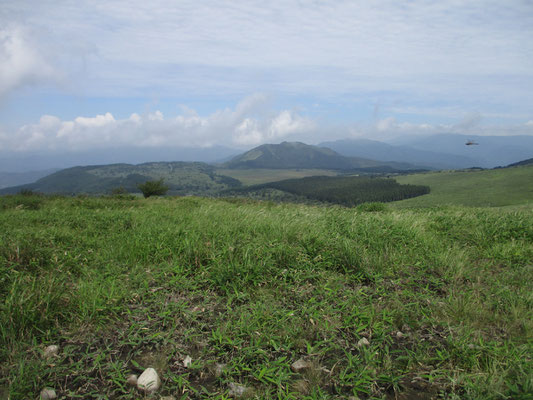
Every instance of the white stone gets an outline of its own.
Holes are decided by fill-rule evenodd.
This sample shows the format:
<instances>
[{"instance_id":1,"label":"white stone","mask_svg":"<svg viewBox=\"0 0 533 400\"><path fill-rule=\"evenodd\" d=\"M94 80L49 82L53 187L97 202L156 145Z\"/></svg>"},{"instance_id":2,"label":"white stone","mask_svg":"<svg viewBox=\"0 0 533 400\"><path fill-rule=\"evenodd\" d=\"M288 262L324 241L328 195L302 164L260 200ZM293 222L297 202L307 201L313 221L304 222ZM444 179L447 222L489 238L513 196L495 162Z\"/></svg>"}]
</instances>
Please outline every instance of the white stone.
<instances>
[{"instance_id":1,"label":"white stone","mask_svg":"<svg viewBox=\"0 0 533 400\"><path fill-rule=\"evenodd\" d=\"M399 330L396 334L396 336L399 340L400 339L404 337L404 334L400 331Z\"/></svg>"},{"instance_id":2,"label":"white stone","mask_svg":"<svg viewBox=\"0 0 533 400\"><path fill-rule=\"evenodd\" d=\"M216 364L215 367L215 377L219 378L220 377L222 376L226 367L226 364Z\"/></svg>"},{"instance_id":3,"label":"white stone","mask_svg":"<svg viewBox=\"0 0 533 400\"><path fill-rule=\"evenodd\" d=\"M357 347L369 346L370 344L370 343L367 338L364 338L364 337L358 341Z\"/></svg>"},{"instance_id":4,"label":"white stone","mask_svg":"<svg viewBox=\"0 0 533 400\"><path fill-rule=\"evenodd\" d=\"M138 389L147 393L152 393L158 390L161 386L161 382L159 377L155 369L151 368L147 368L141 375L138 379L137 384Z\"/></svg>"},{"instance_id":5,"label":"white stone","mask_svg":"<svg viewBox=\"0 0 533 400\"><path fill-rule=\"evenodd\" d=\"M183 365L186 369L187 368L192 364L192 359L188 354L183 361Z\"/></svg>"},{"instance_id":6,"label":"white stone","mask_svg":"<svg viewBox=\"0 0 533 400\"><path fill-rule=\"evenodd\" d=\"M44 353L43 354L45 358L48 358L53 357L58 355L59 351L59 346L57 345L49 345L44 349Z\"/></svg>"},{"instance_id":7,"label":"white stone","mask_svg":"<svg viewBox=\"0 0 533 400\"><path fill-rule=\"evenodd\" d=\"M138 380L138 376L136 374L132 374L128 376L127 380L127 384L131 386L137 386Z\"/></svg>"},{"instance_id":8,"label":"white stone","mask_svg":"<svg viewBox=\"0 0 533 400\"><path fill-rule=\"evenodd\" d=\"M305 370L310 368L311 367L311 363L303 359L300 359L291 364L291 369L292 371L297 373Z\"/></svg>"},{"instance_id":9,"label":"white stone","mask_svg":"<svg viewBox=\"0 0 533 400\"><path fill-rule=\"evenodd\" d=\"M244 396L247 391L248 390L246 386L236 383L231 382L233 383L229 383L229 396L237 398Z\"/></svg>"},{"instance_id":10,"label":"white stone","mask_svg":"<svg viewBox=\"0 0 533 400\"><path fill-rule=\"evenodd\" d=\"M48 388L44 388L40 393L40 399L43 400L52 400L57 398L57 395L54 389Z\"/></svg>"}]
</instances>

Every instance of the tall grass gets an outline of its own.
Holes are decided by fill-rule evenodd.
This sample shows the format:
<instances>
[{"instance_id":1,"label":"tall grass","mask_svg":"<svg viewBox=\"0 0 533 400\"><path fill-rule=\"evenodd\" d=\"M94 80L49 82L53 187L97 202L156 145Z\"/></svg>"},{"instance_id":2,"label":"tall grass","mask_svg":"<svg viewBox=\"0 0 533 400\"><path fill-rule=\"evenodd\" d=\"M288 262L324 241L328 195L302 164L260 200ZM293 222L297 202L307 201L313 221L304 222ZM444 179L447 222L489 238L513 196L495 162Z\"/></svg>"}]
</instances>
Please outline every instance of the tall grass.
<instances>
[{"instance_id":1,"label":"tall grass","mask_svg":"<svg viewBox=\"0 0 533 400\"><path fill-rule=\"evenodd\" d=\"M19 207L18 199L0 198L0 314L0 391L13 399L35 397L44 386L52 386L63 397L136 399L139 395L125 384L125 377L153 365L164 379L160 394L182 398L227 398L230 382L246 384L250 398L329 399L356 396L363 398L407 398L414 393L425 398L507 399L527 398L532 391L533 215L529 212L453 207L423 210L357 209L190 198L140 199L100 198L39 198L39 208ZM59 343L62 352L52 360L42 359L41 350L49 343ZM309 361L309 369L294 373L289 366L300 357ZM189 354L194 363L186 369L181 361ZM358 344L365 337L370 344Z\"/></svg>"}]
</instances>

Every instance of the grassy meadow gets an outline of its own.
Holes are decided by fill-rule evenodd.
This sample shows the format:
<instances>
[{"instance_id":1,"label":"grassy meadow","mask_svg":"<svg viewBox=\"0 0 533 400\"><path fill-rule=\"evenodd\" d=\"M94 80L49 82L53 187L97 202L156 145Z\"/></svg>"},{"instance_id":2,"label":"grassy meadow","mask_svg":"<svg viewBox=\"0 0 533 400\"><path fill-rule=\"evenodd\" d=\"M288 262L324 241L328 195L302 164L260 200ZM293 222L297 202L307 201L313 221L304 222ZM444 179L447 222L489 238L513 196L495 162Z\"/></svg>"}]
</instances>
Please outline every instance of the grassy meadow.
<instances>
[{"instance_id":1,"label":"grassy meadow","mask_svg":"<svg viewBox=\"0 0 533 400\"><path fill-rule=\"evenodd\" d=\"M259 202L244 199L79 197L6 196L0 200L0 398L19 399L37 398L42 387L53 387L61 399L139 399L143 396L125 383L128 375L154 366L164 383L154 398L171 395L176 399L228 399L232 383L246 386L245 399L531 399L533 387L533 213L529 210L453 207L395 210L389 207L347 208ZM43 358L43 349L52 343L61 346L57 357ZM299 359L306 360L306 368L295 373L290 366ZM193 362L185 368L183 361L189 355Z\"/></svg>"},{"instance_id":2,"label":"grassy meadow","mask_svg":"<svg viewBox=\"0 0 533 400\"><path fill-rule=\"evenodd\" d=\"M395 178L400 184L428 185L431 190L430 194L393 203L395 207L429 207L443 205L459 205L483 207L496 207L528 204L533 207L533 165L517 167L487 170L471 170L443 171L399 176Z\"/></svg>"}]
</instances>

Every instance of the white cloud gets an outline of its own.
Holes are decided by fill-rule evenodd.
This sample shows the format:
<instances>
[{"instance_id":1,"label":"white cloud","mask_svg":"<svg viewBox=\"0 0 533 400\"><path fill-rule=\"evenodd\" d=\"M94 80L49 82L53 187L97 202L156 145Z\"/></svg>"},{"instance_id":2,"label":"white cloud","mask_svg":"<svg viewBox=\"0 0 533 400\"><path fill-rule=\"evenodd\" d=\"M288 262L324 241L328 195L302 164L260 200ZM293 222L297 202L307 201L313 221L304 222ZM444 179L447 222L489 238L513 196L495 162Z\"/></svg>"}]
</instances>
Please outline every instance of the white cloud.
<instances>
[{"instance_id":1,"label":"white cloud","mask_svg":"<svg viewBox=\"0 0 533 400\"><path fill-rule=\"evenodd\" d=\"M0 29L0 99L4 97L10 92L20 87L47 81L55 80L58 78L58 74L45 57L39 50L36 44L28 37L29 33L24 29L20 27L10 27L8 28Z\"/></svg>"},{"instance_id":2,"label":"white cloud","mask_svg":"<svg viewBox=\"0 0 533 400\"><path fill-rule=\"evenodd\" d=\"M100 128L113 123L116 122L112 114L108 112L104 115L98 115L95 117L79 117L75 118L74 122L80 127L95 128ZM153 117L150 113L149 118ZM157 113L161 114L160 112ZM161 117L162 120L162 114Z\"/></svg>"},{"instance_id":3,"label":"white cloud","mask_svg":"<svg viewBox=\"0 0 533 400\"><path fill-rule=\"evenodd\" d=\"M533 135L533 121L529 121L522 125L481 125L483 115L476 113L467 113L457 123L441 124L400 122L395 117L388 117L378 121L372 126L353 128L350 129L350 136L357 137L363 137L384 140L399 137L406 135L429 135L443 133L448 133L493 136Z\"/></svg>"},{"instance_id":4,"label":"white cloud","mask_svg":"<svg viewBox=\"0 0 533 400\"><path fill-rule=\"evenodd\" d=\"M288 110L284 110L275 116L262 121L250 118L246 118L234 129L233 142L242 145L258 145L267 142L276 142L283 138L287 137L294 134L305 133L310 133L316 129L316 123L310 119L304 118Z\"/></svg>"},{"instance_id":5,"label":"white cloud","mask_svg":"<svg viewBox=\"0 0 533 400\"><path fill-rule=\"evenodd\" d=\"M167 118L159 110L142 116L133 112L127 119L117 119L110 113L88 117L78 117L68 121L63 121L54 116L46 115L42 116L38 123L25 125L11 135L4 133L0 138L0 150L28 151L33 150L75 150L119 146L162 146L175 147L208 146L215 144L232 144L238 146L256 145L268 141L275 141L315 129L315 122L286 109L277 113L270 113L264 110L259 113L260 106L264 101L264 97L259 95L247 97L237 105L235 110L225 109L204 117L198 115L192 110L188 109L185 115ZM257 117L252 114L265 114L261 117Z\"/></svg>"}]
</instances>

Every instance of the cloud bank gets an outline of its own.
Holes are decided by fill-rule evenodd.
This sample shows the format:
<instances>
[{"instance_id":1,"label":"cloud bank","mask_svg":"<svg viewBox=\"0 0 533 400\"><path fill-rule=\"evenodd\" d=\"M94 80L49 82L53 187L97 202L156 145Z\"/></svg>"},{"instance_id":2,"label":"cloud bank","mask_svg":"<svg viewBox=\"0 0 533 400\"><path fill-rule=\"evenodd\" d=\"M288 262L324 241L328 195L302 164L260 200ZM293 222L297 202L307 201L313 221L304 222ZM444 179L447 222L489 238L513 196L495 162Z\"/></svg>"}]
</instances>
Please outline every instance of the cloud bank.
<instances>
[{"instance_id":1,"label":"cloud bank","mask_svg":"<svg viewBox=\"0 0 533 400\"><path fill-rule=\"evenodd\" d=\"M25 125L13 133L0 133L0 151L66 151L116 147L121 146L154 147L164 146L169 147L208 147L218 144L232 145L238 147L250 147L266 142L275 142L299 134L304 134L317 128L315 122L290 110L283 110L277 113L265 112L258 116L257 107L265 101L264 96L256 95L244 99L233 109L224 109L207 116L200 116L193 110L187 109L185 114L167 118L159 111L141 115L134 113L125 119L117 119L110 113L88 117L78 117L72 120L64 121L55 116L43 115L37 123Z\"/></svg>"},{"instance_id":2,"label":"cloud bank","mask_svg":"<svg viewBox=\"0 0 533 400\"><path fill-rule=\"evenodd\" d=\"M453 124L414 123L399 120L394 117L386 117L369 124L332 124L305 116L293 110L271 111L264 95L256 94L245 98L232 109L226 108L204 116L185 106L181 115L167 117L160 110L143 114L133 113L128 118L116 119L111 112L90 117L77 117L71 120L64 120L52 115L43 115L37 123L25 125L11 132L0 131L0 152L61 152L118 148L124 146L144 148L175 148L208 147L220 145L246 149L265 143L298 140L313 144L326 140L349 138L367 138L385 141L412 135L429 135L443 133L455 133L469 135L533 135L533 120L514 125L483 125L483 115L478 113L467 113Z\"/></svg>"}]
</instances>

